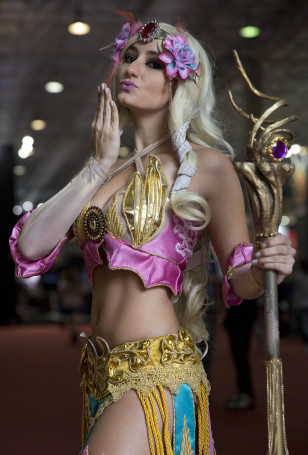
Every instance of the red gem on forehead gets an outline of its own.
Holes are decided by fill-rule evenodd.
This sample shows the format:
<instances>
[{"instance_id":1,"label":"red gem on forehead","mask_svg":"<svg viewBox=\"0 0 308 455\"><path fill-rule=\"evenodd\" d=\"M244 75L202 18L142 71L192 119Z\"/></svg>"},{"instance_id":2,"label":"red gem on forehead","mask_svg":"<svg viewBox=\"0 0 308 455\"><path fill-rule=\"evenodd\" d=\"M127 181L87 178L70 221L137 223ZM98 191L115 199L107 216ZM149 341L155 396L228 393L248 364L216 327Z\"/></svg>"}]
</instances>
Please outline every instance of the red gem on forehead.
<instances>
[{"instance_id":1,"label":"red gem on forehead","mask_svg":"<svg viewBox=\"0 0 308 455\"><path fill-rule=\"evenodd\" d=\"M149 23L145 25L143 29L141 34L142 38L146 39L152 36L155 31L157 27L157 24L154 22L149 22Z\"/></svg>"}]
</instances>

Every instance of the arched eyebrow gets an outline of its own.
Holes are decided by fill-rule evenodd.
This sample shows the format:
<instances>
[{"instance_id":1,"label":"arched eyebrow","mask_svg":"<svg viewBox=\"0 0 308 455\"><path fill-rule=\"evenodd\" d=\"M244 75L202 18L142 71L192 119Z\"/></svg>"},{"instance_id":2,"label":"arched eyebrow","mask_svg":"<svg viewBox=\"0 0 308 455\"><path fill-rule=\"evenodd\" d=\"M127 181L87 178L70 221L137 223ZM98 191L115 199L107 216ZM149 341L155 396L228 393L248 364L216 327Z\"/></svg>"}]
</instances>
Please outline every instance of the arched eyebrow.
<instances>
[{"instance_id":1,"label":"arched eyebrow","mask_svg":"<svg viewBox=\"0 0 308 455\"><path fill-rule=\"evenodd\" d=\"M157 51L150 50L146 52L149 56L150 55L159 56L161 54ZM138 53L139 52L137 47L133 45L132 44L129 48L129 49L134 51Z\"/></svg>"}]
</instances>

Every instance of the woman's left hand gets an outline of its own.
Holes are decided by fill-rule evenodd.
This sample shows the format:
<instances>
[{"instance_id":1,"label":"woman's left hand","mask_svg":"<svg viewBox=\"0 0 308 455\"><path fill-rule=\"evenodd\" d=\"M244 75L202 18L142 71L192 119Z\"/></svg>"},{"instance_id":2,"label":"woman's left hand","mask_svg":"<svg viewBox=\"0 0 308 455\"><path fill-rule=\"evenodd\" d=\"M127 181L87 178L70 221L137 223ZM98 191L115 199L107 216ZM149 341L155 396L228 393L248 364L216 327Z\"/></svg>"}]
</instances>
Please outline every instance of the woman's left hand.
<instances>
[{"instance_id":1,"label":"woman's left hand","mask_svg":"<svg viewBox=\"0 0 308 455\"><path fill-rule=\"evenodd\" d=\"M255 253L252 261L255 271L268 270L273 270L277 271L277 284L281 283L284 279L284 278L292 273L293 265L295 261L294 257L297 251L292 247L288 238L280 233L276 236L268 239L262 244L260 249Z\"/></svg>"}]
</instances>

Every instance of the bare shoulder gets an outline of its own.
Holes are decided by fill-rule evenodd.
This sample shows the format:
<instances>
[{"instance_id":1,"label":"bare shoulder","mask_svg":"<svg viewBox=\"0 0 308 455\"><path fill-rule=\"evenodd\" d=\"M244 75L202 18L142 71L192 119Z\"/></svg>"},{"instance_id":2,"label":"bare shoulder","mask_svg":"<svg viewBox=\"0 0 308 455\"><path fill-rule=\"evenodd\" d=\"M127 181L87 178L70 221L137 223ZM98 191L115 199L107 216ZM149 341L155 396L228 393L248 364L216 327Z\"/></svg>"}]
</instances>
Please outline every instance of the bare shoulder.
<instances>
[{"instance_id":1,"label":"bare shoulder","mask_svg":"<svg viewBox=\"0 0 308 455\"><path fill-rule=\"evenodd\" d=\"M248 243L249 237L247 227L244 201L243 194L239 178L229 157L220 151L199 146L193 147L197 155L198 164L195 176L197 180L191 182L194 186L192 191L197 191L208 201L211 211L211 217L208 227L208 232L215 252L219 260L222 271L226 272L228 259L237 244L243 241Z\"/></svg>"},{"instance_id":2,"label":"bare shoulder","mask_svg":"<svg viewBox=\"0 0 308 455\"><path fill-rule=\"evenodd\" d=\"M196 183L198 183L199 191L209 198L213 190L217 190L218 185L226 186L238 185L238 178L233 166L231 159L221 151L196 144L192 144L192 147L197 157L197 162Z\"/></svg>"},{"instance_id":3,"label":"bare shoulder","mask_svg":"<svg viewBox=\"0 0 308 455\"><path fill-rule=\"evenodd\" d=\"M203 171L207 170L212 173L212 172L219 173L233 169L233 165L229 157L224 153L216 149L208 148L204 146L196 144L192 144L193 149L196 154L198 162L198 167L200 167Z\"/></svg>"}]
</instances>

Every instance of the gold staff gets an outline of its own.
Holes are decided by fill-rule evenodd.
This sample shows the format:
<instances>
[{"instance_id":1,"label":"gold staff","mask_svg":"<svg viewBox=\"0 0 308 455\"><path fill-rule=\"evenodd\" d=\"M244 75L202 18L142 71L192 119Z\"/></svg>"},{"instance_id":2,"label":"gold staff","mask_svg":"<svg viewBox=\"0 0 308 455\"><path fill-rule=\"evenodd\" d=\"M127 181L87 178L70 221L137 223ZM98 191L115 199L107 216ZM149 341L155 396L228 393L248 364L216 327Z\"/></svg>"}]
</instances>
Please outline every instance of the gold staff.
<instances>
[{"instance_id":1,"label":"gold staff","mask_svg":"<svg viewBox=\"0 0 308 455\"><path fill-rule=\"evenodd\" d=\"M279 120L272 120L268 118L276 109L288 105L286 100L264 94L259 91L253 86L246 73L235 49L233 53L239 70L250 90L257 96L275 102L259 118L255 118L253 114L246 114L235 102L230 90L229 94L233 105L240 116L252 122L253 126L249 134L246 162L234 162L235 170L243 177L247 191L254 224L254 232L256 249L267 239L277 234L282 214L282 186L294 172L294 165L285 160L289 147L288 141L293 138L292 132L284 128L284 124L297 120L296 116L292 116ZM265 338L266 356L267 389L268 451L268 455L289 455L286 438L284 408L284 396L282 370L282 362L280 358L280 344L277 285L277 272L267 269L264 273Z\"/></svg>"}]
</instances>

